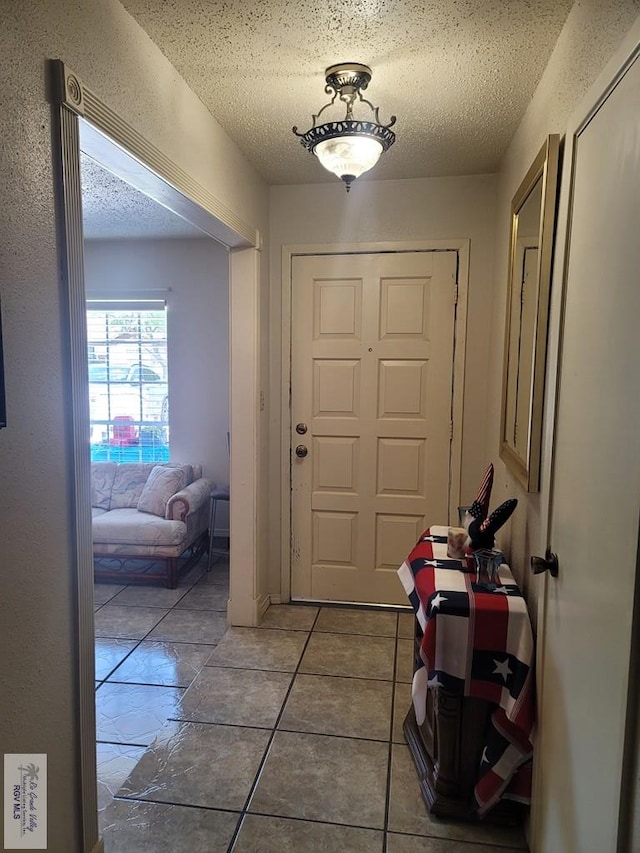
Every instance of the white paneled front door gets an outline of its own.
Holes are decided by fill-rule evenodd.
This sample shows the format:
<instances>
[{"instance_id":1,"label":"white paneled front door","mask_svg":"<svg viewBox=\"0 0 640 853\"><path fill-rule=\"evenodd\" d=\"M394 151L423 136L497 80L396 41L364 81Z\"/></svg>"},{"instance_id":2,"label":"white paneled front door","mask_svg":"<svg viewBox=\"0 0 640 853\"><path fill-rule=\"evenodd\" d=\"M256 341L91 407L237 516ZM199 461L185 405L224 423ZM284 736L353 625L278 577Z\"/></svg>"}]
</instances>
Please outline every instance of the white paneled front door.
<instances>
[{"instance_id":1,"label":"white paneled front door","mask_svg":"<svg viewBox=\"0 0 640 853\"><path fill-rule=\"evenodd\" d=\"M292 521L291 598L404 604L408 602L395 571L428 523L446 522L449 507L451 424L457 255L455 251L294 256L292 273L291 430Z\"/></svg>"}]
</instances>

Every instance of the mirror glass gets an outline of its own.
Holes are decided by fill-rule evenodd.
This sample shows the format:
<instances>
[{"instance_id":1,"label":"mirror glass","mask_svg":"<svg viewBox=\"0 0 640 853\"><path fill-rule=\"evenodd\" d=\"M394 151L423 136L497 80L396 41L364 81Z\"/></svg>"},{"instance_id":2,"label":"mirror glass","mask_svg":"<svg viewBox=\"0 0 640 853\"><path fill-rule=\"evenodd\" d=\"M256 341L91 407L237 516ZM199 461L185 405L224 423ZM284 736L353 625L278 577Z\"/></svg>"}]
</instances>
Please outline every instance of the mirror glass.
<instances>
[{"instance_id":1,"label":"mirror glass","mask_svg":"<svg viewBox=\"0 0 640 853\"><path fill-rule=\"evenodd\" d=\"M543 146L514 197L511 210L511 236L509 262L502 407L500 456L528 492L539 489L540 451L546 343L559 155L559 136L550 136Z\"/></svg>"}]
</instances>

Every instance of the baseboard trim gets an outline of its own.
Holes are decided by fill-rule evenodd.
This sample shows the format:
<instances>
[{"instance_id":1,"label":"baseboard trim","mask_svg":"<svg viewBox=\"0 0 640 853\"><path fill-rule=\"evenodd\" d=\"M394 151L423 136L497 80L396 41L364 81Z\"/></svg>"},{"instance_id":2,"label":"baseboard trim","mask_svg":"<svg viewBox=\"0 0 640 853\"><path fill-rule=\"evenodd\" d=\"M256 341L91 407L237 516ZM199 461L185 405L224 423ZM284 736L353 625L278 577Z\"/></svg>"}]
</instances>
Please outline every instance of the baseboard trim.
<instances>
[{"instance_id":1,"label":"baseboard trim","mask_svg":"<svg viewBox=\"0 0 640 853\"><path fill-rule=\"evenodd\" d=\"M91 851L91 853L104 853L104 842L102 838L99 838L95 845L94 846Z\"/></svg>"}]
</instances>

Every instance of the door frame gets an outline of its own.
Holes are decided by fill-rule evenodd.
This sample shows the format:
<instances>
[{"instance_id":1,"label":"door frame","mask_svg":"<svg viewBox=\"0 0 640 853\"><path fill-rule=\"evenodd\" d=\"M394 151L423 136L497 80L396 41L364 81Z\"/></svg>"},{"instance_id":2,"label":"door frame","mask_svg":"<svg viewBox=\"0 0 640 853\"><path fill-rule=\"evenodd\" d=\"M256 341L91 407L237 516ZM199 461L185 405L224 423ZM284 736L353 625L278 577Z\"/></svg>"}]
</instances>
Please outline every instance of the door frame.
<instances>
[{"instance_id":1,"label":"door frame","mask_svg":"<svg viewBox=\"0 0 640 853\"><path fill-rule=\"evenodd\" d=\"M98 836L96 779L93 587L93 557L91 535L89 456L86 449L89 419L82 205L80 175L80 120L87 119L96 147L105 142L100 154L113 157L110 168L130 183L230 248L230 367L232 388L237 381L240 392L231 394L230 415L232 433L230 531L241 530L230 557L231 595L227 619L235 625L256 625L258 620L257 579L257 532L256 517L259 453L258 390L260 249L261 235L257 229L243 220L125 122L81 82L80 78L60 60L49 60L53 129L53 145L62 285L66 293L65 320L67 332L65 396L69 403L70 455L73 464L70 537L73 555L77 614L77 691L81 826L83 849L97 851L103 848Z\"/></svg>"},{"instance_id":2,"label":"door frame","mask_svg":"<svg viewBox=\"0 0 640 853\"><path fill-rule=\"evenodd\" d=\"M290 462L291 414L290 388L291 376L291 309L293 266L293 257L315 255L341 255L452 251L457 252L457 281L458 289L454 323L454 348L452 402L453 435L450 447L450 517L457 518L457 508L460 498L462 451L465 362L470 240L465 238L448 240L312 244L282 245L281 318L282 387L281 391L281 602L290 602L291 580L291 466Z\"/></svg>"},{"instance_id":3,"label":"door frame","mask_svg":"<svg viewBox=\"0 0 640 853\"><path fill-rule=\"evenodd\" d=\"M561 143L563 150L554 262L551 288L545 392L545 418L543 426L541 481L541 529L539 546L541 554L549 543L553 506L554 452L560 389L559 373L562 363L562 346L571 232L575 171L575 151L578 138L598 112L632 64L640 58L640 17L635 23L568 119L565 138ZM625 741L632 765L638 760L635 742L636 727L629 710L631 706L636 708L639 678L636 674L637 664L640 658L640 626L638 618L639 579L637 574L635 595L636 603L632 630L629 684ZM543 576L537 607L536 676L537 712L541 710L544 686L542 675L546 649L546 604L549 584L555 582L546 571ZM540 817L536 808L543 779L539 764L539 751L534 750L532 800L530 827L532 850L536 851ZM633 781L631 767L627 766L623 773L623 783L621 797L621 818L626 817L630 809L629 787ZM624 829L622 819L619 824L619 845L624 843Z\"/></svg>"}]
</instances>

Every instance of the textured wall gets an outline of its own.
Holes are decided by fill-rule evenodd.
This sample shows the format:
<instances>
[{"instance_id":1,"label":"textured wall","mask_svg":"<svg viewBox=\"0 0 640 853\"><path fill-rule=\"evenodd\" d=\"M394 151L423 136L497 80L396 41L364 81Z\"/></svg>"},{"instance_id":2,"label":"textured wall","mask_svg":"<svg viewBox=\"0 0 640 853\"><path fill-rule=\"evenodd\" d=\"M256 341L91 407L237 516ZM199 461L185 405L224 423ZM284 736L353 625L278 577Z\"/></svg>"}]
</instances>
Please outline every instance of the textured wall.
<instances>
[{"instance_id":1,"label":"textured wall","mask_svg":"<svg viewBox=\"0 0 640 853\"><path fill-rule=\"evenodd\" d=\"M489 351L490 304L496 180L492 175L403 181L371 181L357 185L347 196L342 183L271 188L271 341L272 351L271 404L272 442L270 455L272 492L271 513L279 513L280 501L277 490L280 474L280 404L281 371L286 368L286 355L280 353L281 319L281 245L307 244L416 241L469 238L471 242L464 409L462 495L471 499L476 480L482 473L485 446L484 411L487 389L487 370ZM271 590L279 590L279 542L271 539ZM271 530L277 535L278 523L275 519Z\"/></svg>"},{"instance_id":2,"label":"textured wall","mask_svg":"<svg viewBox=\"0 0 640 853\"><path fill-rule=\"evenodd\" d=\"M640 12L640 0L578 0L570 14L531 103L512 141L500 172L495 257L494 289L492 298L491 369L496 379L489 387L487 407L487 454L496 464L493 505L506 497L517 496L519 504L502 543L510 551L512 565L526 592L531 615L535 622L542 581L533 578L528 568L530 555L545 551L546 509L548 497L547 493L526 494L498 458L503 340L506 303L506 285L511 199L547 135L551 133L565 134L569 118ZM555 280L551 287L561 286Z\"/></svg>"},{"instance_id":3,"label":"textured wall","mask_svg":"<svg viewBox=\"0 0 640 853\"><path fill-rule=\"evenodd\" d=\"M75 611L71 540L69 398L65 382L64 294L59 280L52 169L50 109L45 98L45 59L62 58L100 98L239 215L257 228L266 228L267 194L261 180L146 36L115 0L49 0L6 0L2 3L0 37L3 77L0 98L2 128L0 234L0 282L9 427L0 432L0 613L2 641L0 652L0 746L3 752L46 752L49 757L49 850L73 853L80 850L79 817Z\"/></svg>"}]
</instances>

